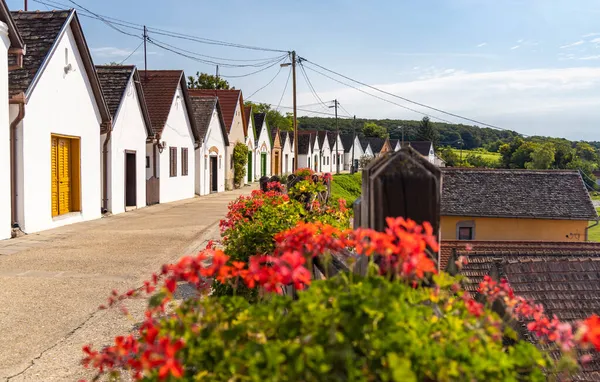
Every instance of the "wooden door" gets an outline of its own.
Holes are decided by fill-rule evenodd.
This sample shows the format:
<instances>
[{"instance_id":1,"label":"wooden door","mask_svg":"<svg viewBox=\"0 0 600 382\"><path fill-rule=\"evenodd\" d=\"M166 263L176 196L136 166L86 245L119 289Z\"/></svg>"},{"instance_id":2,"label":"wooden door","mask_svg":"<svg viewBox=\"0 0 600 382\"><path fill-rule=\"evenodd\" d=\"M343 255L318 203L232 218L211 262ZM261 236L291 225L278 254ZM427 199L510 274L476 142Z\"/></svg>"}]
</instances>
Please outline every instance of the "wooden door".
<instances>
[{"instance_id":1,"label":"wooden door","mask_svg":"<svg viewBox=\"0 0 600 382\"><path fill-rule=\"evenodd\" d=\"M52 179L52 186L51 190L52 200L52 216L62 215L72 211L72 190L71 167L71 142L69 138L52 137L51 153Z\"/></svg>"},{"instance_id":2,"label":"wooden door","mask_svg":"<svg viewBox=\"0 0 600 382\"><path fill-rule=\"evenodd\" d=\"M280 159L279 152L275 152L274 165L274 171L273 175L279 175L279 165Z\"/></svg>"},{"instance_id":3,"label":"wooden door","mask_svg":"<svg viewBox=\"0 0 600 382\"><path fill-rule=\"evenodd\" d=\"M58 216L59 212L59 196L58 173L58 138L52 137L51 154L51 195L52 213L52 217Z\"/></svg>"},{"instance_id":4,"label":"wooden door","mask_svg":"<svg viewBox=\"0 0 600 382\"><path fill-rule=\"evenodd\" d=\"M211 192L218 192L218 175L217 162L217 158L216 156L212 156L211 158L210 156L210 165L211 169L210 173L211 183Z\"/></svg>"},{"instance_id":5,"label":"wooden door","mask_svg":"<svg viewBox=\"0 0 600 382\"><path fill-rule=\"evenodd\" d=\"M125 203L126 207L137 207L137 185L136 162L136 152L125 152Z\"/></svg>"},{"instance_id":6,"label":"wooden door","mask_svg":"<svg viewBox=\"0 0 600 382\"><path fill-rule=\"evenodd\" d=\"M261 176L266 176L267 160L267 154L265 153L261 153Z\"/></svg>"},{"instance_id":7,"label":"wooden door","mask_svg":"<svg viewBox=\"0 0 600 382\"><path fill-rule=\"evenodd\" d=\"M253 152L249 150L248 155L248 172L248 182L252 182L253 180L253 171L252 173L253 164L252 160L253 156Z\"/></svg>"}]
</instances>

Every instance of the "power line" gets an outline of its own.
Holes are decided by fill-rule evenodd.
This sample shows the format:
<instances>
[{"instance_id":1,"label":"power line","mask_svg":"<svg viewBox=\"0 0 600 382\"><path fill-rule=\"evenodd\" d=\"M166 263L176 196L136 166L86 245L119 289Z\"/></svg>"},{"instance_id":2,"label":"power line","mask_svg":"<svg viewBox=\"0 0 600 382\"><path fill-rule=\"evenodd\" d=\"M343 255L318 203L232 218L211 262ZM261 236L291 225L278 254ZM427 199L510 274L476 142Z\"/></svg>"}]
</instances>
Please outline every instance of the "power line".
<instances>
[{"instance_id":1,"label":"power line","mask_svg":"<svg viewBox=\"0 0 600 382\"><path fill-rule=\"evenodd\" d=\"M301 72L309 88L309 89L317 101L321 104L324 109L328 109L328 105L325 105L325 104L319 96L311 82L302 64L302 62L300 59L299 63L300 69L301 67Z\"/></svg>"},{"instance_id":2,"label":"power line","mask_svg":"<svg viewBox=\"0 0 600 382\"><path fill-rule=\"evenodd\" d=\"M96 17L108 26L113 29L119 32L133 37L140 38L140 36L127 32L124 31L120 29L115 26L109 21L108 21L101 16L80 5L74 1L73 0L69 0L71 3Z\"/></svg>"},{"instance_id":3,"label":"power line","mask_svg":"<svg viewBox=\"0 0 600 382\"><path fill-rule=\"evenodd\" d=\"M124 63L135 54L136 51L143 45L144 41L142 41L137 47L137 48L130 53L125 59L120 62L120 65L124 65L122 64Z\"/></svg>"},{"instance_id":4,"label":"power line","mask_svg":"<svg viewBox=\"0 0 600 382\"><path fill-rule=\"evenodd\" d=\"M265 85L257 90L248 97L247 100L248 100L251 98L256 94L271 84L279 75L281 73L282 67L280 67L278 71L274 77Z\"/></svg>"},{"instance_id":5,"label":"power line","mask_svg":"<svg viewBox=\"0 0 600 382\"><path fill-rule=\"evenodd\" d=\"M500 130L511 130L506 129L493 125L453 113L418 102L394 94L380 89L349 77L334 71L326 68L307 59L301 58L303 60L324 70L363 86L365 86L369 88L379 92L405 101L413 104L451 116L468 121L484 126Z\"/></svg>"},{"instance_id":6,"label":"power line","mask_svg":"<svg viewBox=\"0 0 600 382\"><path fill-rule=\"evenodd\" d=\"M278 111L280 107L281 103L287 89L291 75L292 71L290 70L288 74L288 77L285 84L283 91L276 109L276 111Z\"/></svg>"}]
</instances>

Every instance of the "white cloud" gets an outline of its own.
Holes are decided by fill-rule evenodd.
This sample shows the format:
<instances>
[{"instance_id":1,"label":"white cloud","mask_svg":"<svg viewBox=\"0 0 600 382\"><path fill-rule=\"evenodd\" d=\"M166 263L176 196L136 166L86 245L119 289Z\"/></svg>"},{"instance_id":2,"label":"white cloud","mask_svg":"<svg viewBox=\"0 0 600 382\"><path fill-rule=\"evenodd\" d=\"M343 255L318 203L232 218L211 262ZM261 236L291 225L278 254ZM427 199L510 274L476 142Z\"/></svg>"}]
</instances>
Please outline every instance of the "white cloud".
<instances>
[{"instance_id":1,"label":"white cloud","mask_svg":"<svg viewBox=\"0 0 600 382\"><path fill-rule=\"evenodd\" d=\"M412 56L419 57L417 56L430 57L428 56L435 57L461 57L480 58L484 58L488 59L497 58L497 55L492 54L476 53L472 53L450 52L446 53L440 52L432 53L434 52L396 52L391 55L400 56Z\"/></svg>"},{"instance_id":2,"label":"white cloud","mask_svg":"<svg viewBox=\"0 0 600 382\"><path fill-rule=\"evenodd\" d=\"M600 55L589 55L591 56L587 56L579 57L578 60L600 60Z\"/></svg>"},{"instance_id":3,"label":"white cloud","mask_svg":"<svg viewBox=\"0 0 600 382\"><path fill-rule=\"evenodd\" d=\"M600 38L597 38L590 40L590 42L596 44L600 44Z\"/></svg>"},{"instance_id":4,"label":"white cloud","mask_svg":"<svg viewBox=\"0 0 600 382\"><path fill-rule=\"evenodd\" d=\"M560 49L564 49L578 46L584 44L585 41L581 40L575 42L561 46L560 45Z\"/></svg>"},{"instance_id":5,"label":"white cloud","mask_svg":"<svg viewBox=\"0 0 600 382\"><path fill-rule=\"evenodd\" d=\"M520 48L520 45L516 45L512 47L511 46L510 50L514 50Z\"/></svg>"},{"instance_id":6,"label":"white cloud","mask_svg":"<svg viewBox=\"0 0 600 382\"><path fill-rule=\"evenodd\" d=\"M476 47L478 48L483 47L487 45L487 42L485 42L478 44Z\"/></svg>"},{"instance_id":7,"label":"white cloud","mask_svg":"<svg viewBox=\"0 0 600 382\"><path fill-rule=\"evenodd\" d=\"M586 38L595 36L599 36L600 34L600 33L594 32L593 33L589 33L581 36L584 38Z\"/></svg>"},{"instance_id":8,"label":"white cloud","mask_svg":"<svg viewBox=\"0 0 600 382\"><path fill-rule=\"evenodd\" d=\"M126 57L130 55L133 50L134 49L128 50L115 47L101 47L99 48L93 48L91 49L92 53L99 57Z\"/></svg>"},{"instance_id":9,"label":"white cloud","mask_svg":"<svg viewBox=\"0 0 600 382\"><path fill-rule=\"evenodd\" d=\"M597 128L600 117L600 67L516 70L490 72L470 73L457 71L438 77L390 84L376 85L379 89L445 110L531 135L536 134L565 137L575 139L600 140L600 133ZM350 88L342 88L319 94L324 100L337 98L343 100L345 108L360 117L421 119L421 115L371 97ZM453 121L467 123L376 92L368 88L360 89L384 97L411 108ZM311 93L300 94L300 103L314 102Z\"/></svg>"}]
</instances>

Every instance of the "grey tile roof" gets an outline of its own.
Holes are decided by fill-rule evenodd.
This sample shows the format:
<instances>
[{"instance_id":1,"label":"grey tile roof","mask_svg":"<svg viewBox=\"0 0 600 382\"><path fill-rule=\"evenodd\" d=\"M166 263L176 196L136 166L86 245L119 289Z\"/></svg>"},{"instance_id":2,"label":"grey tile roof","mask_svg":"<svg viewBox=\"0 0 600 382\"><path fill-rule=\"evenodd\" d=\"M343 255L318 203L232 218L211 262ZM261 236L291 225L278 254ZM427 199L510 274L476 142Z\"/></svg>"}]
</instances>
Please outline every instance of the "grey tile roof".
<instances>
[{"instance_id":1,"label":"grey tile roof","mask_svg":"<svg viewBox=\"0 0 600 382\"><path fill-rule=\"evenodd\" d=\"M200 96L191 96L190 101L192 110L192 114L196 123L197 133L200 139L205 139L213 116L213 112L216 108L218 115L220 127L225 140L225 144L229 145L228 137L225 124L219 102L218 97L214 96L198 97Z\"/></svg>"},{"instance_id":2,"label":"grey tile roof","mask_svg":"<svg viewBox=\"0 0 600 382\"><path fill-rule=\"evenodd\" d=\"M9 92L11 96L22 92L26 92L49 52L53 46L65 23L69 18L71 11L30 12L11 12L14 21L26 45L26 53L23 58L23 68L9 72Z\"/></svg>"},{"instance_id":3,"label":"grey tile roof","mask_svg":"<svg viewBox=\"0 0 600 382\"><path fill-rule=\"evenodd\" d=\"M404 147L409 146L413 148L422 155L424 156L428 156L430 152L431 146L431 141L405 141L404 143ZM395 146L395 144L392 148L392 150Z\"/></svg>"},{"instance_id":4,"label":"grey tile roof","mask_svg":"<svg viewBox=\"0 0 600 382\"><path fill-rule=\"evenodd\" d=\"M4 0L0 0L0 22L4 22L8 27L9 38L11 43L9 48L23 49L25 44L15 24L8 7Z\"/></svg>"},{"instance_id":5,"label":"grey tile roof","mask_svg":"<svg viewBox=\"0 0 600 382\"><path fill-rule=\"evenodd\" d=\"M382 138L370 137L369 138L365 138L368 142L374 154L376 154L380 153L385 143L386 139Z\"/></svg>"},{"instance_id":6,"label":"grey tile roof","mask_svg":"<svg viewBox=\"0 0 600 382\"><path fill-rule=\"evenodd\" d=\"M126 90L127 86L135 68L135 66L96 66L96 70L101 84L105 100L112 116L115 116Z\"/></svg>"},{"instance_id":7,"label":"grey tile roof","mask_svg":"<svg viewBox=\"0 0 600 382\"><path fill-rule=\"evenodd\" d=\"M344 151L347 153L349 153L351 151L354 140L354 136L352 135L340 135L341 137L342 143L344 147Z\"/></svg>"},{"instance_id":8,"label":"grey tile roof","mask_svg":"<svg viewBox=\"0 0 600 382\"><path fill-rule=\"evenodd\" d=\"M442 174L441 216L499 217L580 220L595 220L598 216L580 175L577 171L557 170L503 170L444 168Z\"/></svg>"},{"instance_id":9,"label":"grey tile roof","mask_svg":"<svg viewBox=\"0 0 600 382\"><path fill-rule=\"evenodd\" d=\"M254 120L254 126L256 130L256 140L258 140L260 136L262 130L263 122L264 122L266 117L266 113L255 113L253 114ZM258 146L258 142L255 142L255 145Z\"/></svg>"},{"instance_id":10,"label":"grey tile roof","mask_svg":"<svg viewBox=\"0 0 600 382\"><path fill-rule=\"evenodd\" d=\"M298 137L298 154L302 154L305 155L309 153L312 141L313 143L312 134L299 134Z\"/></svg>"},{"instance_id":11,"label":"grey tile roof","mask_svg":"<svg viewBox=\"0 0 600 382\"><path fill-rule=\"evenodd\" d=\"M367 149L369 145L369 143L368 139L363 137L359 137L359 141L364 152L366 152Z\"/></svg>"}]
</instances>

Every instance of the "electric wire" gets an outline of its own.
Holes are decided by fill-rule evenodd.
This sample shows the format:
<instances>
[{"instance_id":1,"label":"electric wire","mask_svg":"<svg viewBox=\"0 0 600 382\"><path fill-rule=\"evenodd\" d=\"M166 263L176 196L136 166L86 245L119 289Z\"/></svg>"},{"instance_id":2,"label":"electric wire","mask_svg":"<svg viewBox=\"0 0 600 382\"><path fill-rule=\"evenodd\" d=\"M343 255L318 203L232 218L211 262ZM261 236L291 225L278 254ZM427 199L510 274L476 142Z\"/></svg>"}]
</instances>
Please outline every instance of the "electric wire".
<instances>
[{"instance_id":1,"label":"electric wire","mask_svg":"<svg viewBox=\"0 0 600 382\"><path fill-rule=\"evenodd\" d=\"M288 86L292 71L290 70L281 96L278 104L276 109L274 110L278 111L280 107L282 101L284 97Z\"/></svg>"},{"instance_id":2,"label":"electric wire","mask_svg":"<svg viewBox=\"0 0 600 382\"><path fill-rule=\"evenodd\" d=\"M143 41L125 58L125 59L121 61L119 65L123 65L126 61L134 55L139 48L143 45Z\"/></svg>"},{"instance_id":3,"label":"electric wire","mask_svg":"<svg viewBox=\"0 0 600 382\"><path fill-rule=\"evenodd\" d=\"M259 92L264 89L272 83L279 75L281 73L282 67L280 67L278 71L274 77L265 85L257 90L248 97L246 99L248 100L252 98L253 96Z\"/></svg>"}]
</instances>

